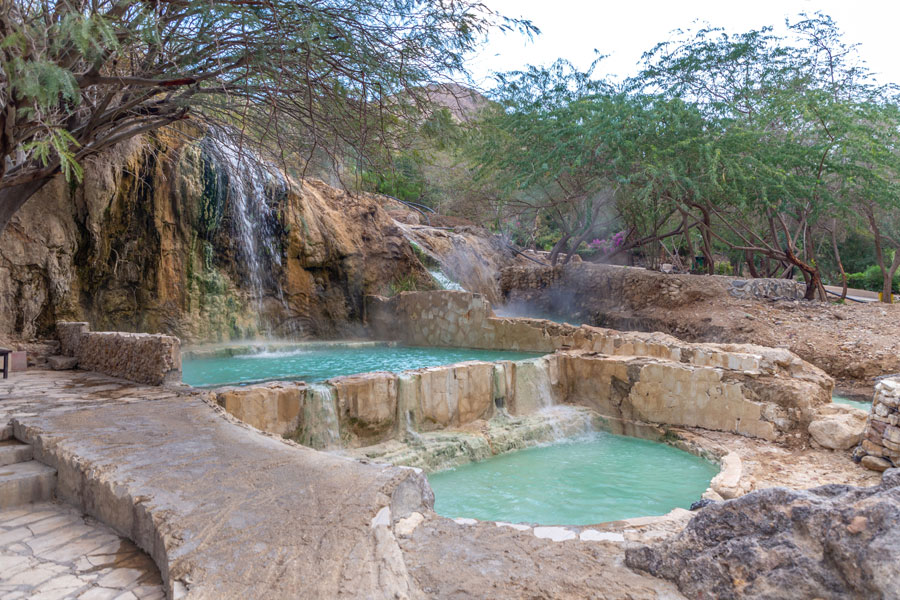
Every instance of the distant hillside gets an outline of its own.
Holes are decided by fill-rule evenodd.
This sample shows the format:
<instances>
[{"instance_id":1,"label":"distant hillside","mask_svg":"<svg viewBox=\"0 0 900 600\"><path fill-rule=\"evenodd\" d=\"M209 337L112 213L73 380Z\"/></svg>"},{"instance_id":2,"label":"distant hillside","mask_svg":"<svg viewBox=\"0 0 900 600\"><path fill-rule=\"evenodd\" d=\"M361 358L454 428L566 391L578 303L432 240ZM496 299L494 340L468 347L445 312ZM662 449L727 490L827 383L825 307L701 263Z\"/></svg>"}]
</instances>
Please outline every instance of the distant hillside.
<instances>
[{"instance_id":1,"label":"distant hillside","mask_svg":"<svg viewBox=\"0 0 900 600\"><path fill-rule=\"evenodd\" d=\"M457 83L437 84L425 88L429 100L439 106L446 107L456 120L462 122L467 122L473 119L477 113L490 104L490 100L477 91Z\"/></svg>"}]
</instances>

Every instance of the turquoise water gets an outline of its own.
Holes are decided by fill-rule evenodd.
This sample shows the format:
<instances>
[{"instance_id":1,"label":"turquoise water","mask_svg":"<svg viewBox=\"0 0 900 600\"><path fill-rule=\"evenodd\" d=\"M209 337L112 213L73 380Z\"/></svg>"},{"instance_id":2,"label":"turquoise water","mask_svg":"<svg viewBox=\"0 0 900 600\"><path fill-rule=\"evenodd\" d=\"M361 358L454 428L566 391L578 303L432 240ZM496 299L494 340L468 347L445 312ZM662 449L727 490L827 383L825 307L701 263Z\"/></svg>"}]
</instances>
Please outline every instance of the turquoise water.
<instances>
[{"instance_id":1,"label":"turquoise water","mask_svg":"<svg viewBox=\"0 0 900 600\"><path fill-rule=\"evenodd\" d=\"M860 401L854 400L835 394L832 398L832 403L842 404L865 410L866 412L870 411L872 405L871 401Z\"/></svg>"},{"instance_id":2,"label":"turquoise water","mask_svg":"<svg viewBox=\"0 0 900 600\"><path fill-rule=\"evenodd\" d=\"M605 433L596 433L591 436L497 456L487 460L432 474L427 476L435 494L435 511L450 518L459 517L550 525L585 525L634 517L664 514L677 507L687 508L700 497L719 470L714 464L668 445Z\"/></svg>"},{"instance_id":3,"label":"turquoise water","mask_svg":"<svg viewBox=\"0 0 900 600\"><path fill-rule=\"evenodd\" d=\"M495 361L500 360L518 360L539 356L533 353L452 348L400 347L377 345L360 347L323 346L295 347L284 350L252 353L227 357L197 358L184 358L182 381L193 386L207 386L246 383L285 379L315 382L338 376L378 371L400 371L430 366L436 366L471 360Z\"/></svg>"}]
</instances>

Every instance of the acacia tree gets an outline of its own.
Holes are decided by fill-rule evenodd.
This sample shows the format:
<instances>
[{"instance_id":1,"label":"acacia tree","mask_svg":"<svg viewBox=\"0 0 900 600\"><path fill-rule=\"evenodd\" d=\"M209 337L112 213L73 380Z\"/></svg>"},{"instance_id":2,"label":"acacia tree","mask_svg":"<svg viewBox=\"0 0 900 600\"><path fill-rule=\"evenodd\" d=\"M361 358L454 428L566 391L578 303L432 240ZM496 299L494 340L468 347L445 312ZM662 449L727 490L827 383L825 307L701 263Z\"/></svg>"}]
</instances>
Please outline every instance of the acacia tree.
<instances>
[{"instance_id":1,"label":"acacia tree","mask_svg":"<svg viewBox=\"0 0 900 600\"><path fill-rule=\"evenodd\" d=\"M561 255L568 261L580 245L610 225L615 209L617 183L609 176L612 160L611 133L626 111L627 99L609 84L591 79L591 70L581 73L562 60L549 67L531 67L525 71L502 75L496 95L497 103L475 124L466 149L469 159L478 166L476 181L493 180L503 192L498 200L508 216L548 221L558 230L559 236L550 253L551 264L556 264Z\"/></svg>"},{"instance_id":2,"label":"acacia tree","mask_svg":"<svg viewBox=\"0 0 900 600\"><path fill-rule=\"evenodd\" d=\"M199 0L14 0L0 4L0 231L31 196L60 171L72 182L80 179L84 159L123 140L192 116L206 122L236 126L250 141L268 143L278 157L308 157L319 151L361 159L372 145L388 145L390 124L421 108L423 85L462 73L464 58L490 28L517 28L529 33L535 30L528 22L503 18L474 0L227 0L212 2Z\"/></svg>"},{"instance_id":3,"label":"acacia tree","mask_svg":"<svg viewBox=\"0 0 900 600\"><path fill-rule=\"evenodd\" d=\"M658 46L645 55L646 68L632 85L693 103L702 111L713 136L709 161L696 171L708 184L700 201L692 206L701 217L700 228L726 247L746 253L748 264L754 272L754 255L760 255L791 268L799 268L807 282L807 299L825 295L816 258L816 235L828 229L821 224L841 211L851 199L841 191L859 172L858 166L878 158L870 146L859 143L861 131L879 127L866 113L866 107L884 102L885 92L876 85L855 54L855 48L842 43L840 32L829 17L819 14L788 25L795 39L788 40L773 35L769 27L733 37L709 27Z\"/></svg>"}]
</instances>

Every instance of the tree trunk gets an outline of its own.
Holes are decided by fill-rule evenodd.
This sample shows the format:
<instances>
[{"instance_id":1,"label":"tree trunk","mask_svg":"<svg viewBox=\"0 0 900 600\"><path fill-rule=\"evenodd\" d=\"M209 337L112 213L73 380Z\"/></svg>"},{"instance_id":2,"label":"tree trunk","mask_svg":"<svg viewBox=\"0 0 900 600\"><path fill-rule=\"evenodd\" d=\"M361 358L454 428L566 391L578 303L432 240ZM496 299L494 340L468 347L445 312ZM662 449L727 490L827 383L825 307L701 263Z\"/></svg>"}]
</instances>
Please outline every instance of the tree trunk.
<instances>
[{"instance_id":1,"label":"tree trunk","mask_svg":"<svg viewBox=\"0 0 900 600\"><path fill-rule=\"evenodd\" d=\"M842 293L840 298L843 303L846 299L848 288L848 279L841 259L836 237L837 222L836 219L832 219L831 237L832 243L832 247L837 265L839 269L842 279Z\"/></svg>"},{"instance_id":2,"label":"tree trunk","mask_svg":"<svg viewBox=\"0 0 900 600\"><path fill-rule=\"evenodd\" d=\"M53 177L46 177L29 182L5 188L0 189L0 235L1 237L11 219L25 203L30 198L45 185L53 179Z\"/></svg>"},{"instance_id":3,"label":"tree trunk","mask_svg":"<svg viewBox=\"0 0 900 600\"><path fill-rule=\"evenodd\" d=\"M687 258L688 262L687 267L688 272L692 272L694 267L694 248L690 233L688 213L681 209L683 233L687 252Z\"/></svg>"},{"instance_id":4,"label":"tree trunk","mask_svg":"<svg viewBox=\"0 0 900 600\"><path fill-rule=\"evenodd\" d=\"M784 252L789 262L800 269L806 282L806 288L804 298L806 300L815 300L817 293L821 295L824 289L818 267L812 266L806 263L794 254L793 250L788 245Z\"/></svg>"},{"instance_id":5,"label":"tree trunk","mask_svg":"<svg viewBox=\"0 0 900 600\"><path fill-rule=\"evenodd\" d=\"M895 248L894 258L890 267L887 272L884 287L888 294L882 296L888 299L884 301L893 304L892 286L893 278L900 264L900 248Z\"/></svg>"},{"instance_id":6,"label":"tree trunk","mask_svg":"<svg viewBox=\"0 0 900 600\"><path fill-rule=\"evenodd\" d=\"M746 263L748 267L751 278L760 278L754 262L754 257L753 253L745 251L744 254Z\"/></svg>"},{"instance_id":7,"label":"tree trunk","mask_svg":"<svg viewBox=\"0 0 900 600\"><path fill-rule=\"evenodd\" d=\"M876 221L874 211L870 207L866 207L866 216L870 225L870 229L874 236L875 252L878 265L881 269L883 277L882 297L881 301L885 303L892 303L892 278L891 271L885 263L882 242L882 237Z\"/></svg>"},{"instance_id":8,"label":"tree trunk","mask_svg":"<svg viewBox=\"0 0 900 600\"><path fill-rule=\"evenodd\" d=\"M567 247L568 242L572 235L566 232L561 238L554 246L551 250L550 257L550 262L552 266L556 266L559 256L560 252Z\"/></svg>"}]
</instances>

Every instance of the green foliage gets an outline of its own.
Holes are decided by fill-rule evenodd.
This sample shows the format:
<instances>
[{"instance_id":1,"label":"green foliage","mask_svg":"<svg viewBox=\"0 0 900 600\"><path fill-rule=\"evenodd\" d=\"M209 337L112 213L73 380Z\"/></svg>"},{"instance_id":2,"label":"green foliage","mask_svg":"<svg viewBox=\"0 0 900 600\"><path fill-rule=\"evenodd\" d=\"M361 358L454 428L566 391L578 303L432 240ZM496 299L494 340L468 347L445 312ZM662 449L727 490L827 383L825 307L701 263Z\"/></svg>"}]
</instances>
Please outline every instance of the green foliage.
<instances>
[{"instance_id":1,"label":"green foliage","mask_svg":"<svg viewBox=\"0 0 900 600\"><path fill-rule=\"evenodd\" d=\"M361 186L363 190L388 195L409 202L425 203L429 187L422 170L421 159L413 154L403 154L398 156L388 170L377 173L366 171L361 176Z\"/></svg>"},{"instance_id":2,"label":"green foliage","mask_svg":"<svg viewBox=\"0 0 900 600\"><path fill-rule=\"evenodd\" d=\"M733 275L734 270L731 264L726 262L717 262L715 265L715 274L719 275L728 276Z\"/></svg>"},{"instance_id":3,"label":"green foliage","mask_svg":"<svg viewBox=\"0 0 900 600\"><path fill-rule=\"evenodd\" d=\"M882 292L884 284L884 273L880 267L876 265L871 265L862 272L848 273L848 287L859 289L863 289L876 292ZM894 274L892 285L892 289L893 293L900 293L900 272Z\"/></svg>"},{"instance_id":4,"label":"green foliage","mask_svg":"<svg viewBox=\"0 0 900 600\"><path fill-rule=\"evenodd\" d=\"M505 18L477 2L410 2L406 0L275 0L264 2L211 2L204 0L156 3L137 0L77 0L54 2L23 0L0 3L0 66L5 84L0 91L5 113L2 161L13 163L0 180L0 190L32 182L44 183L61 171L72 181L81 178L81 160L128 138L195 115L198 123L220 125L285 164L301 165L294 174L304 174L309 161L325 157L334 165L350 160L365 166L376 156L395 153L403 133L421 124L422 117L434 116L426 129L436 136L445 130L446 118L429 112L428 89L434 83L464 74L467 57L492 29L517 30L529 35L537 31L528 21ZM422 195L405 171L401 177L378 184L407 196Z\"/></svg>"},{"instance_id":5,"label":"green foliage","mask_svg":"<svg viewBox=\"0 0 900 600\"><path fill-rule=\"evenodd\" d=\"M403 292L410 291L419 291L419 284L417 276L411 273L403 276L399 276L392 281L389 286L389 291L388 295L391 297Z\"/></svg>"}]
</instances>

